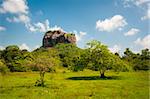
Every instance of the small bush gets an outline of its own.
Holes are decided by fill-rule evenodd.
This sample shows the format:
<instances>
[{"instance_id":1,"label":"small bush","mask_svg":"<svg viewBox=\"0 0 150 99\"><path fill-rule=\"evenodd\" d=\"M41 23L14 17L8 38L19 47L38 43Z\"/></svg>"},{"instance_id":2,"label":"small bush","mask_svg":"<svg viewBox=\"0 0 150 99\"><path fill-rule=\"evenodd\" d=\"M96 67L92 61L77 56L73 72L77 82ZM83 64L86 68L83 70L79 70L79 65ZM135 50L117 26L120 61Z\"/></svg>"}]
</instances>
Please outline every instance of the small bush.
<instances>
[{"instance_id":1,"label":"small bush","mask_svg":"<svg viewBox=\"0 0 150 99\"><path fill-rule=\"evenodd\" d=\"M2 75L6 74L9 70L7 66L0 60L0 72Z\"/></svg>"},{"instance_id":2,"label":"small bush","mask_svg":"<svg viewBox=\"0 0 150 99\"><path fill-rule=\"evenodd\" d=\"M35 84L35 86L39 86L44 87L45 86L44 83L46 81L38 80L37 80Z\"/></svg>"}]
</instances>

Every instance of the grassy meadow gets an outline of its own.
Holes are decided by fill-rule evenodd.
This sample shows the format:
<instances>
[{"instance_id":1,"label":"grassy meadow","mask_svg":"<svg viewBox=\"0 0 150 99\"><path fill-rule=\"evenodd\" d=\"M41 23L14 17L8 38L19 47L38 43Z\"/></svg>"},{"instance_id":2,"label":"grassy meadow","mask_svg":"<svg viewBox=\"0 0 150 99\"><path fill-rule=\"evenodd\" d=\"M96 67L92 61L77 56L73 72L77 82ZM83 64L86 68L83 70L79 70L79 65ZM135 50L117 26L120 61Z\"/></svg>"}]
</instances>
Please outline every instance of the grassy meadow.
<instances>
[{"instance_id":1,"label":"grassy meadow","mask_svg":"<svg viewBox=\"0 0 150 99\"><path fill-rule=\"evenodd\" d=\"M45 87L35 87L34 85L36 80L40 78L38 72L20 72L8 73L8 74L4 76L0 75L0 99L21 99L19 98L28 99L149 99L149 72L139 71L141 72L121 72L118 74L115 73L110 71L105 74L109 78L101 79L99 77L99 72L98 72L86 70L85 71L75 72L68 72L50 73L46 73L45 77L46 85Z\"/></svg>"}]
</instances>

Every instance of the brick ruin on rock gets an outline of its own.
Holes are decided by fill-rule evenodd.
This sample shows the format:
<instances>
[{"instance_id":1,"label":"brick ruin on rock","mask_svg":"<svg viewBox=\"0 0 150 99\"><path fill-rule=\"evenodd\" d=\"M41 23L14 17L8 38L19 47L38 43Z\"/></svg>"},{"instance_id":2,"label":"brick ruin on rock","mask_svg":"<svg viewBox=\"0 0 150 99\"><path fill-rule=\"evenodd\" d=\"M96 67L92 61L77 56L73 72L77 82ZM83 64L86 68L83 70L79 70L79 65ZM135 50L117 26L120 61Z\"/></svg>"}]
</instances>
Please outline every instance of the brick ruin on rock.
<instances>
[{"instance_id":1,"label":"brick ruin on rock","mask_svg":"<svg viewBox=\"0 0 150 99\"><path fill-rule=\"evenodd\" d=\"M75 34L69 33L71 34L67 33L66 33L60 30L57 30L53 31L49 31L45 33L43 40L43 46L44 48L53 47L57 44L60 43L69 43L76 44L76 39Z\"/></svg>"}]
</instances>

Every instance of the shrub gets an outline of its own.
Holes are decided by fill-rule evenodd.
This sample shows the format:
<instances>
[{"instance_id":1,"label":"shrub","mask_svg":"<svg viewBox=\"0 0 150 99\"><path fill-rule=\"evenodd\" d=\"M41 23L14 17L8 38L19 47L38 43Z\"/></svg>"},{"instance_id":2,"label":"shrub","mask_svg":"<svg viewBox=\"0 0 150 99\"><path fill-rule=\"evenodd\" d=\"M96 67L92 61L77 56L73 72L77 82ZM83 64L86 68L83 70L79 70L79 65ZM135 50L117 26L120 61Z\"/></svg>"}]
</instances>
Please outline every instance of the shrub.
<instances>
[{"instance_id":1,"label":"shrub","mask_svg":"<svg viewBox=\"0 0 150 99\"><path fill-rule=\"evenodd\" d=\"M0 72L3 76L4 75L9 71L8 67L4 64L3 60L0 60Z\"/></svg>"}]
</instances>

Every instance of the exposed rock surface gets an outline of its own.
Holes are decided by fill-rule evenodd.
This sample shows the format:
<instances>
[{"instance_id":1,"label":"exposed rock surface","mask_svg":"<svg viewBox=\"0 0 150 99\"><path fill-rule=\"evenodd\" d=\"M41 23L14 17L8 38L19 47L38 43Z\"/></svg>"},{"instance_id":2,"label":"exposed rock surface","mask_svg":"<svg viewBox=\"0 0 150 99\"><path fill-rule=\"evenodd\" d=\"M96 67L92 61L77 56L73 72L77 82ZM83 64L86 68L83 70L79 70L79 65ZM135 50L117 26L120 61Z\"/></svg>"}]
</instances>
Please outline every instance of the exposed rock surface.
<instances>
[{"instance_id":1,"label":"exposed rock surface","mask_svg":"<svg viewBox=\"0 0 150 99\"><path fill-rule=\"evenodd\" d=\"M76 43L76 39L75 34L69 34L68 32L68 34L64 32L59 30L54 30L56 31L49 31L45 33L43 40L43 47L47 48L48 47L52 47L59 43L71 43L75 44Z\"/></svg>"}]
</instances>

